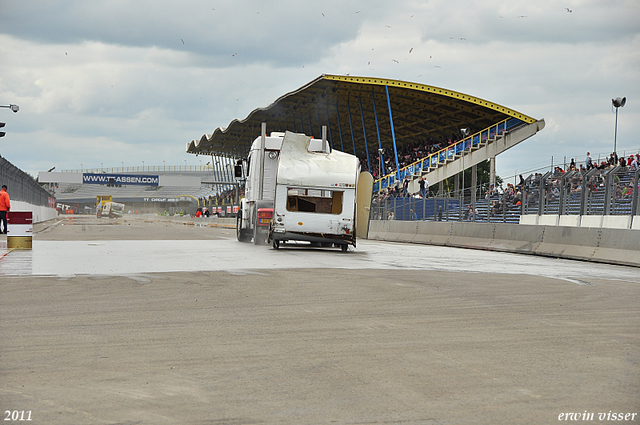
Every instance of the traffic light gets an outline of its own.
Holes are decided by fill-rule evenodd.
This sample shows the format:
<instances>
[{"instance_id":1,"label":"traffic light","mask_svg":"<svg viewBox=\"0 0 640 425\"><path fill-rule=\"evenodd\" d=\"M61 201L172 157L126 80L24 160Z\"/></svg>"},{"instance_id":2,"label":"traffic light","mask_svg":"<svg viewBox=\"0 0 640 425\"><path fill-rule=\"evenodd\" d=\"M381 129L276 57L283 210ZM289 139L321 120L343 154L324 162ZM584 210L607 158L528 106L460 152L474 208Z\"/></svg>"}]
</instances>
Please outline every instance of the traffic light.
<instances>
[{"instance_id":1,"label":"traffic light","mask_svg":"<svg viewBox=\"0 0 640 425\"><path fill-rule=\"evenodd\" d=\"M0 137L4 137L6 133L2 131L0 131ZM6 125L5 124L4 122L0 122L0 128L2 128Z\"/></svg>"}]
</instances>

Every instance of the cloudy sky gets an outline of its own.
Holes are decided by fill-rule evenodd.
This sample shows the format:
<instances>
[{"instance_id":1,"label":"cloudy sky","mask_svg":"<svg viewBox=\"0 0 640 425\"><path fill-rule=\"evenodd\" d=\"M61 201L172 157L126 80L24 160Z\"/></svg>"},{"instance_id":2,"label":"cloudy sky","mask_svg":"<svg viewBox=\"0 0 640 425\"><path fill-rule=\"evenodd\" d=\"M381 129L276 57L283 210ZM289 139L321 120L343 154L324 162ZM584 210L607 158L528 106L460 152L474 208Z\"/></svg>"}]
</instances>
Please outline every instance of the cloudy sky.
<instances>
[{"instance_id":1,"label":"cloudy sky","mask_svg":"<svg viewBox=\"0 0 640 425\"><path fill-rule=\"evenodd\" d=\"M150 165L201 165L202 158L184 153L186 143L263 107L325 73L398 79L441 87L481 97L547 122L543 131L497 158L497 173L505 177L567 158L583 159L588 149L595 158L612 152L616 117L610 100L625 95L629 102L619 111L617 148L620 153L640 150L640 0L409 0L327 1L159 0L88 0L78 1L0 0L0 105L19 104L19 113L0 108L0 121L6 122L6 136L0 140L0 155L34 176L55 166L57 170Z\"/></svg>"}]
</instances>

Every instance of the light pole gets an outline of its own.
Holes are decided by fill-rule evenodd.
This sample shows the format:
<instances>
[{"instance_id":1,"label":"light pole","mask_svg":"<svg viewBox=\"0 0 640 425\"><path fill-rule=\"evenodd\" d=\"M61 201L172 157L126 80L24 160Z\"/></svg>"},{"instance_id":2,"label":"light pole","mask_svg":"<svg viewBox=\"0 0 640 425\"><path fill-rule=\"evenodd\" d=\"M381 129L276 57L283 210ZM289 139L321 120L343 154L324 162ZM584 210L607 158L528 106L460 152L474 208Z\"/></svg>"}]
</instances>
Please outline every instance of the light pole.
<instances>
[{"instance_id":1,"label":"light pole","mask_svg":"<svg viewBox=\"0 0 640 425\"><path fill-rule=\"evenodd\" d=\"M615 127L614 138L614 147L613 152L615 157L617 158L616 148L617 136L617 129L618 113L618 109L626 104L626 97L622 98L618 97L614 99L612 99L612 105L615 107L616 111Z\"/></svg>"},{"instance_id":2,"label":"light pole","mask_svg":"<svg viewBox=\"0 0 640 425\"><path fill-rule=\"evenodd\" d=\"M0 107L5 108L9 108L15 113L17 113L19 110L19 106L17 105L12 104L8 105L0 105Z\"/></svg>"}]
</instances>

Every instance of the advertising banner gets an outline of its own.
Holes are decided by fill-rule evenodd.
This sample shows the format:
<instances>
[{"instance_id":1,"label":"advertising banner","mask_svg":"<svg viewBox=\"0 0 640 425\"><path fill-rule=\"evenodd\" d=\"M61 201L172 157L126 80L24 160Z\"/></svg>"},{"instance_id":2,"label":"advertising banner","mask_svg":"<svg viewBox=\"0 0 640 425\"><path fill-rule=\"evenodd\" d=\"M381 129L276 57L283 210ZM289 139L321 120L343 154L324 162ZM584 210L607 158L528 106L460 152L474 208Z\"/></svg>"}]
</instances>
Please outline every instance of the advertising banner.
<instances>
[{"instance_id":1,"label":"advertising banner","mask_svg":"<svg viewBox=\"0 0 640 425\"><path fill-rule=\"evenodd\" d=\"M83 184L121 185L135 185L158 186L159 182L159 175L146 175L124 174L96 173L83 173Z\"/></svg>"}]
</instances>

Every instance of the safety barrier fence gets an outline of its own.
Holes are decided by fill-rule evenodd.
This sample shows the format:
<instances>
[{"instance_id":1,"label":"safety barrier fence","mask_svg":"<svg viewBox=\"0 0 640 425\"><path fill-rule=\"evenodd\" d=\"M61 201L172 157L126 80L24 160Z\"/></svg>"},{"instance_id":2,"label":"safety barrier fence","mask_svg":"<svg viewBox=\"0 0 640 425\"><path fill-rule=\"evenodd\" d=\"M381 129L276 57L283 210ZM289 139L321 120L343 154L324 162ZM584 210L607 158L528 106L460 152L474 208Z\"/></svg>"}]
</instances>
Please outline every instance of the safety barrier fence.
<instances>
[{"instance_id":1,"label":"safety barrier fence","mask_svg":"<svg viewBox=\"0 0 640 425\"><path fill-rule=\"evenodd\" d=\"M433 198L380 196L373 195L371 211L371 218L379 220L428 221L466 221L498 223L519 223L521 215L571 215L588 216L619 215L634 216L640 214L640 196L639 191L640 169L633 170L626 167L616 167L601 170L597 169L586 171L571 171L567 173L551 173L529 175L522 185L518 184L500 193L491 190L486 184L456 192L443 193Z\"/></svg>"},{"instance_id":2,"label":"safety barrier fence","mask_svg":"<svg viewBox=\"0 0 640 425\"><path fill-rule=\"evenodd\" d=\"M12 164L4 158L0 156L0 185L5 185L12 201L21 201L36 206L55 207L55 199L30 176Z\"/></svg>"},{"instance_id":3,"label":"safety barrier fence","mask_svg":"<svg viewBox=\"0 0 640 425\"><path fill-rule=\"evenodd\" d=\"M374 182L374 193L392 186L404 179L416 175L420 175L454 160L459 156L464 155L469 150L477 147L494 139L498 136L519 126L524 122L516 118L509 118L465 138L394 172L389 174Z\"/></svg>"},{"instance_id":4,"label":"safety barrier fence","mask_svg":"<svg viewBox=\"0 0 640 425\"><path fill-rule=\"evenodd\" d=\"M604 169L594 168L588 171L570 171L566 173L550 172L543 174L537 174L527 178L522 189L522 214L534 214L543 215L547 214L570 215L636 215L640 212L639 181L640 169L632 169L620 166Z\"/></svg>"}]
</instances>

